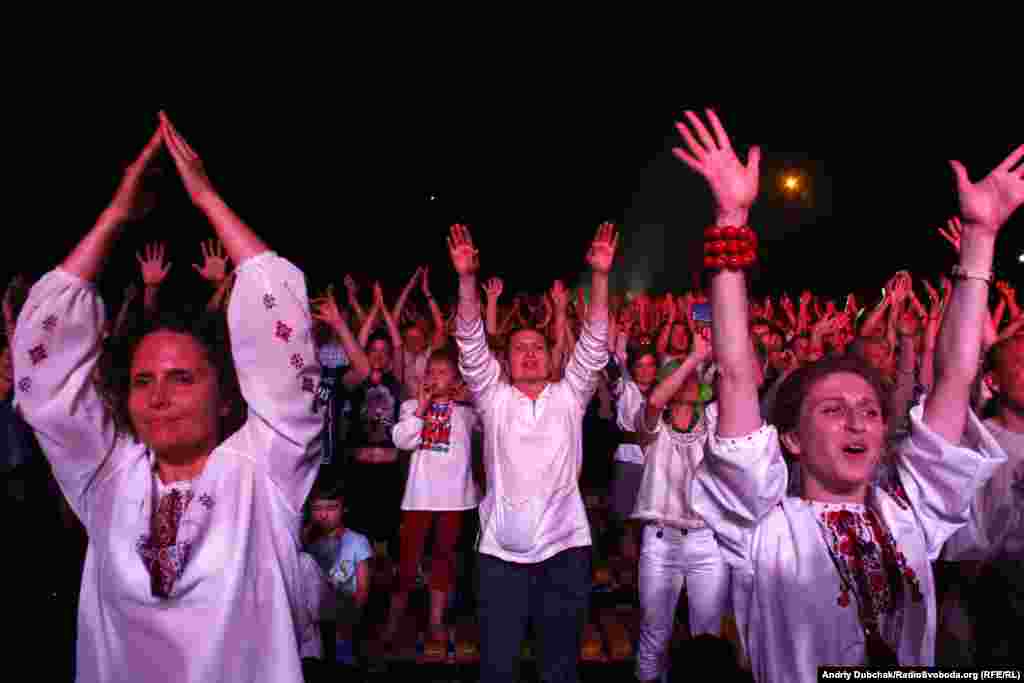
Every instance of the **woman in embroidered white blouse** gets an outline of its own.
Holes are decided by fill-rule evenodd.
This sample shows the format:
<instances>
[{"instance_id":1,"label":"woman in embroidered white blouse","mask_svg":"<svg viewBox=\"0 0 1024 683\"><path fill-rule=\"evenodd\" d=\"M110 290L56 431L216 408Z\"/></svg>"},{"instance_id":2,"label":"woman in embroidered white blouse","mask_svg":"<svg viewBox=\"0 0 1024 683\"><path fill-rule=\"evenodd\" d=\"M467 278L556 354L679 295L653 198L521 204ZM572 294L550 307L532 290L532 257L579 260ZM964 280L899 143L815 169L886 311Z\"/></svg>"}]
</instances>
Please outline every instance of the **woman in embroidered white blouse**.
<instances>
[{"instance_id":1,"label":"woman in embroidered white blouse","mask_svg":"<svg viewBox=\"0 0 1024 683\"><path fill-rule=\"evenodd\" d=\"M20 355L17 403L36 432L66 498L89 532L89 546L82 580L77 651L78 681L303 681L300 662L302 577L298 536L302 504L316 475L319 459L313 449L323 421L311 408L316 374L304 277L294 266L275 255L221 200L206 175L201 161L161 112L159 129L128 170L111 204L60 267L45 275L34 287L20 317L14 349ZM93 283L124 225L140 215L141 176L162 146L170 153L193 203L206 215L238 270L228 315L231 360L225 344L212 343L188 325L159 325L133 342L120 384L125 390L111 402L128 420L114 420L92 379L100 352L105 310ZM249 415L243 426L225 439L219 424L230 413L235 373Z\"/></svg>"},{"instance_id":2,"label":"woman in embroidered white blouse","mask_svg":"<svg viewBox=\"0 0 1024 683\"><path fill-rule=\"evenodd\" d=\"M939 338L935 389L929 398L911 411L912 431L895 458L901 484L897 493L871 486L873 472L884 450L885 402L872 373L856 361L823 361L791 375L778 400L793 407L782 424L764 425L759 411L748 324L746 283L743 271L726 269L710 274L714 354L719 364L718 421L693 486L693 506L715 532L732 572L732 593L738 626L757 681L816 681L819 665L931 665L934 659L935 593L930 564L949 535L965 522L969 501L1006 455L968 408L970 386L977 366L995 238L1001 226L1024 199L1024 178L1011 168L1024 156L1023 146L980 183L971 185L963 168L954 162L965 232L957 285ZM752 147L746 165L740 162L719 119L709 110L710 131L692 111L677 127L687 146L674 153L707 180L716 202L718 226L744 226L757 194L760 152ZM801 463L802 497L785 498L787 475L781 445Z\"/></svg>"}]
</instances>

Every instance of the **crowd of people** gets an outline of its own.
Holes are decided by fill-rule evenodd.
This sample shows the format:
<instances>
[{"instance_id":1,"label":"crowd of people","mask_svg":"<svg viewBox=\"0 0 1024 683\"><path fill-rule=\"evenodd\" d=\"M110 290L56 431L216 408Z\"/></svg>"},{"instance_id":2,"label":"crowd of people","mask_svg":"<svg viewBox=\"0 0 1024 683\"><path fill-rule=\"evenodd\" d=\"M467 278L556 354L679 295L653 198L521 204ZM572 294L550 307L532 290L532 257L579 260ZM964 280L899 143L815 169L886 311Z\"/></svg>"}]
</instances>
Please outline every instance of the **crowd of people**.
<instances>
[{"instance_id":1,"label":"crowd of people","mask_svg":"<svg viewBox=\"0 0 1024 683\"><path fill-rule=\"evenodd\" d=\"M541 680L575 682L598 542L636 563L641 617L634 674L639 681L670 680L677 606L685 591L691 642L712 647L731 618L756 681L815 681L819 666L934 666L937 638L958 640L963 664L1010 665L1020 633L1024 521L1024 313L1012 287L991 273L997 235L1024 199L1024 145L975 183L961 164L951 161L960 210L933 238L947 240L959 263L933 282L901 270L886 283L880 301L832 301L811 292L753 299L746 274L758 260L758 237L748 217L759 191L760 150L741 159L713 110L678 122L680 162L705 179L715 202L715 223L702 229L705 271L688 291L625 294L608 289L621 234L605 222L583 251L591 281L574 292L558 280L546 292L506 297L501 278L479 279L481 257L467 225L453 225L446 237L458 298L448 305L433 298L429 268L418 268L391 306L376 282L369 305L353 278L310 299L302 269L273 251L221 198L197 155L165 115L98 221L62 263L33 283L13 281L3 298L5 340L0 377L6 433L3 474L11 501L63 498L53 517L83 530L88 545L80 571L75 666L76 680L295 681L330 678L334 661L365 669L374 553L383 546L398 562L378 639L392 643L423 573L429 575L427 648L449 647L449 607L459 586L458 549L472 547L481 681L516 681L522 643L532 622ZM143 288L132 285L111 321L95 286L111 249L125 229L149 211L140 189L147 168L162 149L171 156L190 198L213 228L194 270L210 284L211 299L184 313L161 305L160 288L170 273L165 244L152 244L137 256ZM592 534L580 483L607 488L614 524L607 539Z\"/></svg>"}]
</instances>

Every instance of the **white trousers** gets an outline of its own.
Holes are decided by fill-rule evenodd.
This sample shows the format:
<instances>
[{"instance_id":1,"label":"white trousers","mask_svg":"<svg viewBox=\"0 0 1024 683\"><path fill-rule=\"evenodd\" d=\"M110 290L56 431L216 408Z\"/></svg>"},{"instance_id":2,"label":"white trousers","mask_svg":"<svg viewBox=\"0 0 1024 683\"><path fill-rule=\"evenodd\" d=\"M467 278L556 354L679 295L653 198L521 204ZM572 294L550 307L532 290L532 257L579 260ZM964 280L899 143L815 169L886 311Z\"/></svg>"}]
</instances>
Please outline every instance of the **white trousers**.
<instances>
[{"instance_id":1,"label":"white trousers","mask_svg":"<svg viewBox=\"0 0 1024 683\"><path fill-rule=\"evenodd\" d=\"M686 587L691 635L709 634L720 635L722 617L728 611L730 574L712 530L706 528L686 531L647 523L643 531L642 546L639 561L639 593L642 615L637 650L636 676L642 681L651 681L663 675L668 669L669 646L672 637L676 610L681 591Z\"/></svg>"}]
</instances>

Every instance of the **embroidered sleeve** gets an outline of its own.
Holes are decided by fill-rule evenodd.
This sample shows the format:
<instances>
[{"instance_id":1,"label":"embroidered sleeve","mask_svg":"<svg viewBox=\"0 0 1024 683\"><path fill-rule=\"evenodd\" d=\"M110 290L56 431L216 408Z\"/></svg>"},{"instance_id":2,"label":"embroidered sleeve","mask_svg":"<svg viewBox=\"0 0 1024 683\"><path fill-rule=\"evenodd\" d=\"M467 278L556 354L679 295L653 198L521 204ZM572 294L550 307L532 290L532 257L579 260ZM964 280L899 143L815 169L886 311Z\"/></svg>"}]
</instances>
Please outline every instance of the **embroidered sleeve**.
<instances>
[{"instance_id":1,"label":"embroidered sleeve","mask_svg":"<svg viewBox=\"0 0 1024 683\"><path fill-rule=\"evenodd\" d=\"M32 288L18 319L13 345L17 406L33 430L72 509L86 525L84 498L100 467L114 453L116 434L114 422L94 384L94 370L101 353L101 333L106 318L103 303L93 285L60 269L55 269L42 277Z\"/></svg>"},{"instance_id":2,"label":"embroidered sleeve","mask_svg":"<svg viewBox=\"0 0 1024 683\"><path fill-rule=\"evenodd\" d=\"M311 337L311 321L304 274L295 266L270 251L244 261L237 269L237 278L228 311L228 319L233 356L242 393L249 415L239 447L249 450L248 456L264 458L270 474L294 510L300 510L315 477L319 460L318 437L323 425L323 408L314 411L311 389L320 372Z\"/></svg>"}]
</instances>

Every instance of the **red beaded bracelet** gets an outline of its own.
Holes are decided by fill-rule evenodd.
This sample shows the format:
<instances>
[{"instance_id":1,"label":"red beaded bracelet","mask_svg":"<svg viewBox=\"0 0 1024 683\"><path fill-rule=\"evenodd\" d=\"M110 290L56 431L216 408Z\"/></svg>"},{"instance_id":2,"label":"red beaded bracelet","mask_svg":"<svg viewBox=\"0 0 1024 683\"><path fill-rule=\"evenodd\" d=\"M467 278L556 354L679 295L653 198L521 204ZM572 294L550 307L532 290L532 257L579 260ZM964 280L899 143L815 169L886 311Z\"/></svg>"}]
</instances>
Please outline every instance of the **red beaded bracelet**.
<instances>
[{"instance_id":1,"label":"red beaded bracelet","mask_svg":"<svg viewBox=\"0 0 1024 683\"><path fill-rule=\"evenodd\" d=\"M711 226L706 229L704 235L704 267L711 270L726 269L747 269L753 266L757 261L757 236L749 226Z\"/></svg>"}]
</instances>

